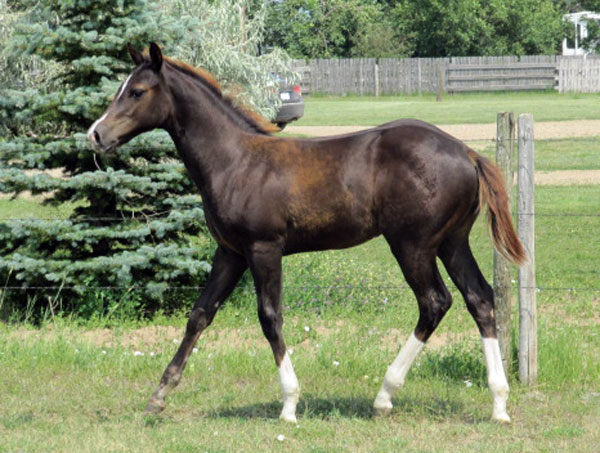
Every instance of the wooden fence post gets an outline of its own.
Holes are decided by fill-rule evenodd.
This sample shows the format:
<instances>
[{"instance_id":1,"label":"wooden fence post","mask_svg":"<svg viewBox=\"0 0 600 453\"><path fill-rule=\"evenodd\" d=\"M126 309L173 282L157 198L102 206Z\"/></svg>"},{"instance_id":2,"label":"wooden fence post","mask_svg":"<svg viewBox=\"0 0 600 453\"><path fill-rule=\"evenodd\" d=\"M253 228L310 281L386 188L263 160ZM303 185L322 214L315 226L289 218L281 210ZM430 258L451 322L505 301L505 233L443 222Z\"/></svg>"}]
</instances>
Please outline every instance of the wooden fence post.
<instances>
[{"instance_id":1,"label":"wooden fence post","mask_svg":"<svg viewBox=\"0 0 600 453\"><path fill-rule=\"evenodd\" d=\"M537 319L536 296L535 257L535 227L534 204L534 142L533 119L532 114L520 114L518 120L518 235L525 248L527 255L527 261L519 270L519 328L520 332L519 351L519 378L521 382L530 385L536 382L538 373L537 360Z\"/></svg>"},{"instance_id":2,"label":"wooden fence post","mask_svg":"<svg viewBox=\"0 0 600 453\"><path fill-rule=\"evenodd\" d=\"M377 61L375 61L374 66L374 80L375 88L374 86L375 95L377 98L380 94L380 90L379 73L379 66Z\"/></svg>"},{"instance_id":3,"label":"wooden fence post","mask_svg":"<svg viewBox=\"0 0 600 453\"><path fill-rule=\"evenodd\" d=\"M509 374L511 361L512 293L512 264L494 249L493 262L494 266L493 277L496 323L503 366L506 374ZM509 198L509 204L512 210L512 192L514 179L513 164L515 131L514 114L505 112L497 115L496 163L504 174L506 186Z\"/></svg>"},{"instance_id":4,"label":"wooden fence post","mask_svg":"<svg viewBox=\"0 0 600 453\"><path fill-rule=\"evenodd\" d=\"M418 95L421 96L422 94L422 67L421 58L417 58L417 75L418 91Z\"/></svg>"},{"instance_id":5,"label":"wooden fence post","mask_svg":"<svg viewBox=\"0 0 600 453\"><path fill-rule=\"evenodd\" d=\"M445 71L445 66L442 62L442 60L440 57L437 62L437 90L436 101L441 103L443 94L444 87Z\"/></svg>"}]
</instances>

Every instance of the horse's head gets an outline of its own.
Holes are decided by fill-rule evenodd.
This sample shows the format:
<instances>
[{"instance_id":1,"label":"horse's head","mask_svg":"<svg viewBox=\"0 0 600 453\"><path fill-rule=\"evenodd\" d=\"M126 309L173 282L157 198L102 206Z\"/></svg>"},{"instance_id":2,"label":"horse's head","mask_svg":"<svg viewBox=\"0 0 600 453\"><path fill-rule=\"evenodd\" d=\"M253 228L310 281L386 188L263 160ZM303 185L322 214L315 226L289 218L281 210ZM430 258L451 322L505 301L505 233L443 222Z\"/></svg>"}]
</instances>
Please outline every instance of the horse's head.
<instances>
[{"instance_id":1,"label":"horse's head","mask_svg":"<svg viewBox=\"0 0 600 453\"><path fill-rule=\"evenodd\" d=\"M127 78L105 112L89 129L87 135L89 139L96 148L103 152L109 152L141 133L164 125L171 113L171 103L165 88L164 77L161 71L163 64L163 58L160 48L152 42L150 46L149 57L145 56L128 43L128 50L137 67Z\"/></svg>"}]
</instances>

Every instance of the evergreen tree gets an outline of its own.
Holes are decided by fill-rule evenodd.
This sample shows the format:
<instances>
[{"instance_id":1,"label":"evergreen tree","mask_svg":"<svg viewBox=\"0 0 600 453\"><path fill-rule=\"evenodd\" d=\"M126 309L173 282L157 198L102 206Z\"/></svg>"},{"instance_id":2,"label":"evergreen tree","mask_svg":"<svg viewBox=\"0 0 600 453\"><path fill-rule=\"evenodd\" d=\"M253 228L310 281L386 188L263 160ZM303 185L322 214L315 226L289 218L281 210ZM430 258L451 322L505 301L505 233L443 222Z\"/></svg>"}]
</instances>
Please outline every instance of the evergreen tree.
<instances>
[{"instance_id":1,"label":"evergreen tree","mask_svg":"<svg viewBox=\"0 0 600 453\"><path fill-rule=\"evenodd\" d=\"M212 246L205 235L201 202L167 134L159 132L147 134L122 147L111 158L101 159L94 154L83 133L107 106L118 85L133 68L126 49L127 41L141 49L150 41L162 42L168 53L181 42L191 47L192 27L199 23L193 15L183 13L176 19L159 13L164 4L151 8L145 0L42 0L26 21L21 22L5 52L15 55L29 54L57 63L60 68L56 80L44 87L0 90L0 192L17 194L25 190L45 197L45 203L72 206L72 212L65 219L29 219L26 212L18 219L5 219L0 224L0 280L5 289L0 300L20 306L61 302L63 307L81 310L81 297L94 288L98 292L110 287L123 294L136 294L150 306L163 306L169 287L192 287L201 285L210 266L206 259ZM243 1L226 0L215 2L196 0L209 12L225 18L215 25L220 27ZM241 60L239 53L249 49L231 49L227 42L221 42L221 53L229 56L230 66ZM269 73L259 57L254 56L255 63L249 74ZM269 77L255 78L263 83L263 99L268 92L264 86ZM221 68L208 67L220 76ZM279 58L273 68L283 67ZM213 49L218 46L204 36ZM216 17L202 19L209 23Z\"/></svg>"}]
</instances>

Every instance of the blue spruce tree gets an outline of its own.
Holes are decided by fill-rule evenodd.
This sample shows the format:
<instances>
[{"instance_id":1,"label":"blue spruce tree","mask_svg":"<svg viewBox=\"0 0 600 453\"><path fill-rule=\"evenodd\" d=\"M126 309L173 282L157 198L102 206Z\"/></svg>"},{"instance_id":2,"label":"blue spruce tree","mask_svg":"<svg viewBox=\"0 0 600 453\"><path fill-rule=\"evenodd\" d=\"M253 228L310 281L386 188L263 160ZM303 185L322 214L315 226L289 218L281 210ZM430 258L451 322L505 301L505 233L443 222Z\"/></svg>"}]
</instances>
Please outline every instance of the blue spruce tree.
<instances>
[{"instance_id":1,"label":"blue spruce tree","mask_svg":"<svg viewBox=\"0 0 600 453\"><path fill-rule=\"evenodd\" d=\"M117 301L123 294L137 294L147 308L162 307L179 297L167 290L172 287L193 287L201 285L210 266L206 260L210 246L207 240L196 239L204 233L203 212L199 198L167 136L159 133L137 140L103 162L92 151L83 133L107 106L119 83L133 68L126 49L127 41L142 48L151 40L168 43L176 39L178 32L143 0L43 0L19 25L5 51L17 56L30 55L53 63L56 77L44 87L28 86L19 80L0 91L0 192L14 194L29 191L51 205L68 203L74 208L66 219L32 219L25 213L16 218L2 220L0 224L0 262L1 300L5 307L37 307L39 312L49 306L81 311L80 303L91 294L105 294L108 290Z\"/></svg>"}]
</instances>

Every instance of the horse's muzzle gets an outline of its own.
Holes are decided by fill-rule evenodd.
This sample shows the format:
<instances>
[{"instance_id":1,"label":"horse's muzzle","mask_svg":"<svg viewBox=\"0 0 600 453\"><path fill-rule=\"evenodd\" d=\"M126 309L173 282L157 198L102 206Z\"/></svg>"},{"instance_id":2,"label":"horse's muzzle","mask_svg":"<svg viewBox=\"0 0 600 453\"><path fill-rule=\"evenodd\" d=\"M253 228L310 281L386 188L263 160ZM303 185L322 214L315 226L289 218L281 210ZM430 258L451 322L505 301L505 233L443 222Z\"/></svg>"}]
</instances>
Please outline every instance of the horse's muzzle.
<instances>
[{"instance_id":1,"label":"horse's muzzle","mask_svg":"<svg viewBox=\"0 0 600 453\"><path fill-rule=\"evenodd\" d=\"M105 142L102 137L98 130L94 127L89 130L87 134L88 139L96 150L102 153L109 153L113 151L118 145L118 140L110 140L109 142Z\"/></svg>"}]
</instances>

